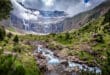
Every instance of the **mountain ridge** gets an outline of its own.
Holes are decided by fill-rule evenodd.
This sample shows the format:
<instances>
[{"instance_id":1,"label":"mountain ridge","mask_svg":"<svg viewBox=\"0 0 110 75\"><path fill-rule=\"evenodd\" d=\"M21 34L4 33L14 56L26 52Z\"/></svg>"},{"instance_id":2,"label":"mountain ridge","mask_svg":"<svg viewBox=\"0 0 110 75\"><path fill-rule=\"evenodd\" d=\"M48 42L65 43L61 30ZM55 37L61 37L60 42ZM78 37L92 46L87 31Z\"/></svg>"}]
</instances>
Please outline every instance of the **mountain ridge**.
<instances>
[{"instance_id":1,"label":"mountain ridge","mask_svg":"<svg viewBox=\"0 0 110 75\"><path fill-rule=\"evenodd\" d=\"M101 16L105 14L110 8L110 0L107 0L107 1L101 4L95 8L91 10L89 10L85 12L80 13L75 16L71 18L67 18L63 21L64 25L64 31L68 31L72 29L77 29L84 25L86 23L93 19L96 19Z\"/></svg>"}]
</instances>

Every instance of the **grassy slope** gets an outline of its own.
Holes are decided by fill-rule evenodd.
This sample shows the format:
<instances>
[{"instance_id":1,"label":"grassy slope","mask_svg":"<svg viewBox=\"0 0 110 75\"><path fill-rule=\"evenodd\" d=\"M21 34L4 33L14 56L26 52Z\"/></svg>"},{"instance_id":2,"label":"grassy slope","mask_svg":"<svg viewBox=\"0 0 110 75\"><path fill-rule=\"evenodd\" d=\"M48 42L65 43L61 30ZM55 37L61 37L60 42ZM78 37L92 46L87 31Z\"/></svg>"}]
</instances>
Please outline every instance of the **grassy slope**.
<instances>
[{"instance_id":1,"label":"grassy slope","mask_svg":"<svg viewBox=\"0 0 110 75\"><path fill-rule=\"evenodd\" d=\"M35 61L33 56L32 55L33 47L24 43L20 40L19 39L19 43L15 43L13 40L14 36L18 34L14 32L13 31L13 35L8 34L10 32L6 30L7 32L7 35L3 38L4 39L0 41L0 75L12 75L16 73L16 75L40 75L39 70L36 64L36 61ZM10 11L12 8L10 0L0 0L0 20L8 18L9 16ZM24 67L23 68L20 69L23 69L24 68L25 72L25 74L21 74L19 73L24 73L19 70L20 67ZM13 55L13 51L17 56L18 57L14 56L7 56L7 54L10 55L10 54ZM9 60L13 58L15 57L15 60L9 61L8 62L8 58ZM10 64L11 62L13 65L13 66L11 69ZM14 29L8 29L12 31ZM1 24L0 27L1 29ZM19 71L14 71L17 70ZM1 35L1 31L0 33ZM11 73L13 74L10 74Z\"/></svg>"},{"instance_id":2,"label":"grassy slope","mask_svg":"<svg viewBox=\"0 0 110 75\"><path fill-rule=\"evenodd\" d=\"M107 55L108 50L109 52L110 46L110 30L109 32L110 23L109 18L110 20L110 10L106 15L102 16L99 18L95 20L93 20L89 22L81 28L77 30L71 31L69 34L69 32L58 34L51 34L46 36L42 36L32 35L21 36L21 39L29 40L33 40L45 42L49 44L48 47L54 49L62 51L64 47L68 48L67 54L70 55L79 57L79 59L86 61L86 63L94 65L100 66L100 67L106 63ZM59 46L63 48L58 48Z\"/></svg>"},{"instance_id":3,"label":"grassy slope","mask_svg":"<svg viewBox=\"0 0 110 75\"><path fill-rule=\"evenodd\" d=\"M53 34L45 36L29 35L24 35L26 36L19 35L20 41L18 45L17 43L17 51L18 49L22 50L21 53L17 52L16 52L18 55L15 62L14 62L16 66L19 65L23 65L24 68L26 72L26 75L38 75L39 71L37 67L36 65L35 67L35 61L30 53L31 53L33 48L29 45L27 45L24 43L23 42L32 40L37 41L45 42L49 44L48 47L53 49L60 50L62 52L65 47L69 49L66 52L67 55L71 56L75 56L79 57L79 59L83 60L89 64L96 65L101 67L110 66L104 64L108 64L107 58L108 58L107 52L109 52L110 50L110 29L109 31L110 23L110 16L108 16L110 13L109 11L106 15L101 17L96 20L93 20L88 23L83 27L77 30L76 30L69 32L58 34ZM3 41L0 42L0 48L3 48L5 52L6 51L13 52L15 46L13 42L13 38L15 36L12 36L12 38L10 38L6 37ZM10 14L8 12L11 8L7 9L9 10L5 10L8 6L10 7L10 4L7 3L4 7L5 8L1 7L2 10L0 12L0 20L1 18L5 18L8 16L4 17L4 15ZM10 1L8 0L2 0L1 4L0 5L4 5L3 1L4 2L6 3L5 1ZM7 13L2 13L5 12Z\"/></svg>"},{"instance_id":4,"label":"grassy slope","mask_svg":"<svg viewBox=\"0 0 110 75\"><path fill-rule=\"evenodd\" d=\"M0 63L1 61L1 60L4 56L5 58L5 55L10 54L8 55L12 54L13 55L14 52L17 56L18 57L15 56L11 56L13 57L17 57L16 58L14 62L13 60L13 64L15 64L15 68L16 67L20 65L22 65L25 70L25 74L22 75L40 75L40 74L39 70L36 64L36 62L32 54L33 50L34 50L32 46L26 44L20 40L19 39L19 43L15 43L13 40L13 39L15 35L11 35L10 39L7 35L2 42L1 40L0 43L0 49L1 47L0 51L3 50L3 53L2 54L4 54L1 59L1 55L0 56ZM9 59L8 56L5 60ZM9 65L5 64L6 65L8 66ZM6 70L7 72L9 71L7 70ZM4 63L0 64L1 65ZM1 71L0 73L1 75Z\"/></svg>"}]
</instances>

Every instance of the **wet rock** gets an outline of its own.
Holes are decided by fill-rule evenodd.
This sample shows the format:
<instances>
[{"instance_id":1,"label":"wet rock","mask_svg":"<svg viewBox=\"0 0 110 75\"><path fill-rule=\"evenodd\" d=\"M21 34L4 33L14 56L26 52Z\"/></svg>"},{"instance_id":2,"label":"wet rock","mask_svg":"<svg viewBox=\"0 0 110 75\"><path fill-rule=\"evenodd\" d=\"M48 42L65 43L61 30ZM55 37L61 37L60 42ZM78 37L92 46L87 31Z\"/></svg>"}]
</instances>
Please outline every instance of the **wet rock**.
<instances>
[{"instance_id":1,"label":"wet rock","mask_svg":"<svg viewBox=\"0 0 110 75\"><path fill-rule=\"evenodd\" d=\"M94 67L95 65L95 63L93 62L88 62L87 65L91 67Z\"/></svg>"},{"instance_id":2,"label":"wet rock","mask_svg":"<svg viewBox=\"0 0 110 75\"><path fill-rule=\"evenodd\" d=\"M41 71L46 71L47 70L46 61L42 60L38 60L40 61L37 61L39 68Z\"/></svg>"},{"instance_id":3,"label":"wet rock","mask_svg":"<svg viewBox=\"0 0 110 75\"><path fill-rule=\"evenodd\" d=\"M52 65L47 65L47 70L49 71L53 71L54 70L54 66Z\"/></svg>"},{"instance_id":4,"label":"wet rock","mask_svg":"<svg viewBox=\"0 0 110 75\"><path fill-rule=\"evenodd\" d=\"M68 60L62 60L61 59L60 64L67 66L69 65L68 62Z\"/></svg>"},{"instance_id":5,"label":"wet rock","mask_svg":"<svg viewBox=\"0 0 110 75\"><path fill-rule=\"evenodd\" d=\"M56 66L55 70L60 73L63 73L66 67L63 65L60 64Z\"/></svg>"},{"instance_id":6,"label":"wet rock","mask_svg":"<svg viewBox=\"0 0 110 75\"><path fill-rule=\"evenodd\" d=\"M58 53L60 53L58 51L54 51L54 56L59 57Z\"/></svg>"},{"instance_id":7,"label":"wet rock","mask_svg":"<svg viewBox=\"0 0 110 75\"><path fill-rule=\"evenodd\" d=\"M76 72L74 68L66 68L64 73L66 74L64 75L79 75L78 72L80 71L77 70Z\"/></svg>"},{"instance_id":8,"label":"wet rock","mask_svg":"<svg viewBox=\"0 0 110 75\"><path fill-rule=\"evenodd\" d=\"M45 59L45 55L44 57L41 53L36 53L36 55L35 56L39 59Z\"/></svg>"},{"instance_id":9,"label":"wet rock","mask_svg":"<svg viewBox=\"0 0 110 75\"><path fill-rule=\"evenodd\" d=\"M81 61L78 57L72 56L66 56L64 55L65 51L64 52L60 52L56 50L56 51L53 52L47 49L40 51L42 52L42 51L45 53L40 53L36 52L35 53L34 55L37 61L38 66L39 64L39 69L43 72L47 72L48 74L49 75L53 75L53 72L56 73L54 75L57 75L57 73L60 75L75 75L72 73L76 73L79 72L81 68L82 66L81 67L79 65L80 65L85 63L83 62L85 61ZM83 68L88 68L88 67L84 65ZM47 54L48 55L43 55L43 54ZM77 64L79 64L78 66ZM74 66L76 65L76 67Z\"/></svg>"},{"instance_id":10,"label":"wet rock","mask_svg":"<svg viewBox=\"0 0 110 75\"><path fill-rule=\"evenodd\" d=\"M77 66L75 67L74 67L73 71L75 72L79 72L80 70L78 66Z\"/></svg>"},{"instance_id":11,"label":"wet rock","mask_svg":"<svg viewBox=\"0 0 110 75\"><path fill-rule=\"evenodd\" d=\"M67 68L66 67L65 72L70 72L68 73L72 72L72 69L71 68Z\"/></svg>"},{"instance_id":12,"label":"wet rock","mask_svg":"<svg viewBox=\"0 0 110 75\"><path fill-rule=\"evenodd\" d=\"M79 63L80 64L84 64L85 62L80 60L80 59L74 56L68 56L68 58L66 58L72 62Z\"/></svg>"},{"instance_id":13,"label":"wet rock","mask_svg":"<svg viewBox=\"0 0 110 75\"><path fill-rule=\"evenodd\" d=\"M68 56L67 59L71 61L78 59L74 56Z\"/></svg>"}]
</instances>

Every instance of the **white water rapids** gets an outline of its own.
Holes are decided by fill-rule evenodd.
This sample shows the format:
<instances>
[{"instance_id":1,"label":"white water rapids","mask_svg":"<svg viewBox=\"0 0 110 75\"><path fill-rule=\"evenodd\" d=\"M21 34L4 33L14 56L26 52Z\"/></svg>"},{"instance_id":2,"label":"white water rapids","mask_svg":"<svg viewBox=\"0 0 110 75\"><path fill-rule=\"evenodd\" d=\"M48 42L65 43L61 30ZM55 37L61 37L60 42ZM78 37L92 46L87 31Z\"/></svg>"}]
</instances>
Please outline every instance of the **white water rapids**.
<instances>
[{"instance_id":1,"label":"white water rapids","mask_svg":"<svg viewBox=\"0 0 110 75\"><path fill-rule=\"evenodd\" d=\"M50 50L42 47L42 45L39 45L37 51L34 52L42 53L42 55L46 57L47 63L49 65L53 65L53 66L61 64L62 59L59 58L55 56L53 52ZM84 64L75 63L68 60L67 62L68 64L68 68L76 69L74 68L77 67L81 70L88 71L92 72L101 73L101 72L100 68L96 67L90 67ZM53 75L53 74L51 71L50 74L45 74L48 75ZM56 73L58 72L55 72L54 75L61 75ZM74 73L71 74L74 75Z\"/></svg>"}]
</instances>

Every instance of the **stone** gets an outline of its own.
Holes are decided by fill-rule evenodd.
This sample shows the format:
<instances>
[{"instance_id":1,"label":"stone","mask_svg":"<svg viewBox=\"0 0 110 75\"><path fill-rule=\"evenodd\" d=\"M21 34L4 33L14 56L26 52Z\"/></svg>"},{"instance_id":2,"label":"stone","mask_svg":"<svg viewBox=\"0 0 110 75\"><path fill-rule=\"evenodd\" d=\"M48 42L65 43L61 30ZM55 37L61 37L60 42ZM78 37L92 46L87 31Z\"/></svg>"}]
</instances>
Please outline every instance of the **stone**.
<instances>
[{"instance_id":1,"label":"stone","mask_svg":"<svg viewBox=\"0 0 110 75\"><path fill-rule=\"evenodd\" d=\"M43 54L37 53L35 56L40 59L45 59L45 56L41 55Z\"/></svg>"},{"instance_id":2,"label":"stone","mask_svg":"<svg viewBox=\"0 0 110 75\"><path fill-rule=\"evenodd\" d=\"M74 71L73 69L74 72L79 72L80 70L78 66L74 67Z\"/></svg>"},{"instance_id":3,"label":"stone","mask_svg":"<svg viewBox=\"0 0 110 75\"><path fill-rule=\"evenodd\" d=\"M60 64L67 66L69 65L68 62L68 60L62 60L61 59Z\"/></svg>"},{"instance_id":4,"label":"stone","mask_svg":"<svg viewBox=\"0 0 110 75\"><path fill-rule=\"evenodd\" d=\"M37 62L40 70L45 71L47 70L46 61L44 60L41 60L37 61Z\"/></svg>"},{"instance_id":5,"label":"stone","mask_svg":"<svg viewBox=\"0 0 110 75\"><path fill-rule=\"evenodd\" d=\"M48 72L49 71L53 71L54 70L54 66L50 65L47 65Z\"/></svg>"}]
</instances>

